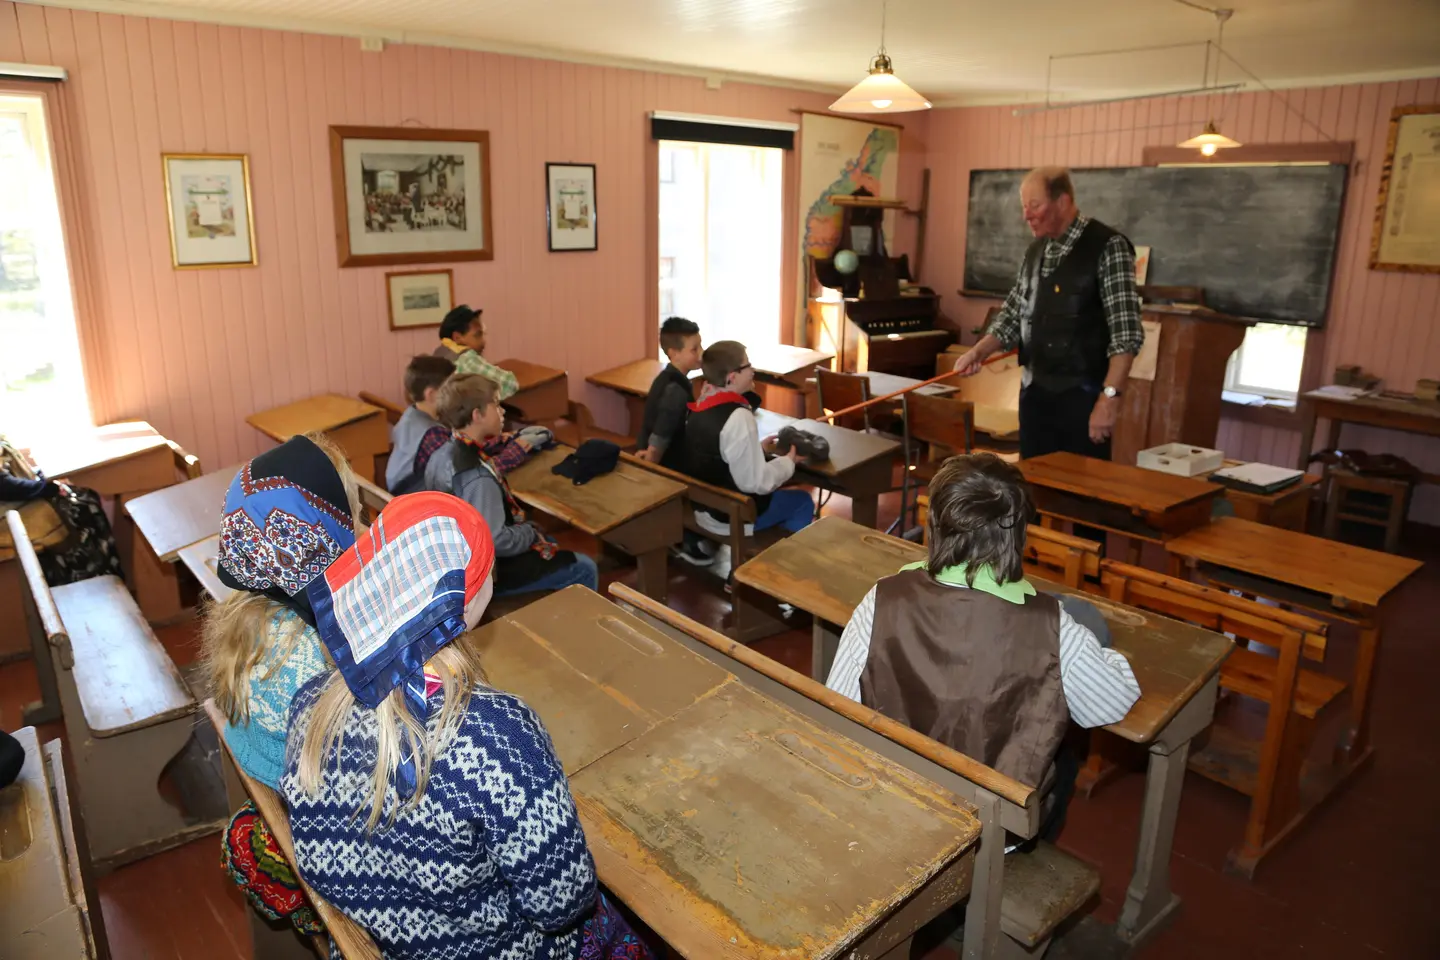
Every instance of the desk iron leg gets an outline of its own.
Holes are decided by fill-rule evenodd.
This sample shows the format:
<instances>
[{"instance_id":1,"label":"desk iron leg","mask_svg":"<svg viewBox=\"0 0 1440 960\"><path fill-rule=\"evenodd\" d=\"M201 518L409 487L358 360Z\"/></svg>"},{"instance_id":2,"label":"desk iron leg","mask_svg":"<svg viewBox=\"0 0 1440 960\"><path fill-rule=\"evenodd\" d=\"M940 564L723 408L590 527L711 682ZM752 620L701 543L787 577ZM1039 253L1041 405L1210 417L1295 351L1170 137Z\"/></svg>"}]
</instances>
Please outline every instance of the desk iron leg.
<instances>
[{"instance_id":1,"label":"desk iron leg","mask_svg":"<svg viewBox=\"0 0 1440 960\"><path fill-rule=\"evenodd\" d=\"M1151 746L1135 868L1117 927L1117 933L1126 942L1137 944L1157 930L1180 902L1170 889L1169 876L1173 838L1189 750L1188 739L1167 755L1164 744L1158 743Z\"/></svg>"}]
</instances>

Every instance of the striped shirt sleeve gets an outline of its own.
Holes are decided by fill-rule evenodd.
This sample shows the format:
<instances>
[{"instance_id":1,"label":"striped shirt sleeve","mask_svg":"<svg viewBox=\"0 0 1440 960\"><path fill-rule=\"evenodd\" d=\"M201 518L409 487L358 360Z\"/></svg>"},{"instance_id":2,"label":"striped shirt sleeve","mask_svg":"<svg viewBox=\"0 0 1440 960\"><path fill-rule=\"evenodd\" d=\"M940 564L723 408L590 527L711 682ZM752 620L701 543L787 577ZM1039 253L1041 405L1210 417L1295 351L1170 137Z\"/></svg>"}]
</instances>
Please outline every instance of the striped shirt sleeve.
<instances>
[{"instance_id":1,"label":"striped shirt sleeve","mask_svg":"<svg viewBox=\"0 0 1440 960\"><path fill-rule=\"evenodd\" d=\"M1059 611L1060 667L1062 686L1072 719L1082 727L1090 728L1120 722L1139 698L1140 689L1127 659L1120 651L1104 648L1090 630L1074 620L1062 606Z\"/></svg>"},{"instance_id":2,"label":"striped shirt sleeve","mask_svg":"<svg viewBox=\"0 0 1440 960\"><path fill-rule=\"evenodd\" d=\"M876 588L872 587L856 608L843 632L826 685L832 690L857 702L861 702L860 676L868 659L873 623Z\"/></svg>"},{"instance_id":3,"label":"striped shirt sleeve","mask_svg":"<svg viewBox=\"0 0 1440 960\"><path fill-rule=\"evenodd\" d=\"M1061 607L1059 613L1060 672L1063 691L1072 720L1086 728L1120 722L1139 697L1141 691L1128 662L1120 651L1103 648L1093 633L1077 622ZM835 660L826 682L827 688L861 703L860 678L869 656L874 617L875 591L872 587L856 608L842 634Z\"/></svg>"}]
</instances>

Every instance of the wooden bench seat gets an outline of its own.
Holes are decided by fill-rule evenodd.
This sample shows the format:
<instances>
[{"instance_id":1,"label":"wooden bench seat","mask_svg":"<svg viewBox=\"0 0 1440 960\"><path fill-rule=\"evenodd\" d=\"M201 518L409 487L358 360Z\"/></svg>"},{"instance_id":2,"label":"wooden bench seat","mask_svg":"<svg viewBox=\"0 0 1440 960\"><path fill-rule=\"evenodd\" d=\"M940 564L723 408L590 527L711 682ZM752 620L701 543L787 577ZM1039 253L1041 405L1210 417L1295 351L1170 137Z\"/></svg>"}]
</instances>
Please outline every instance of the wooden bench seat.
<instances>
[{"instance_id":1,"label":"wooden bench seat","mask_svg":"<svg viewBox=\"0 0 1440 960\"><path fill-rule=\"evenodd\" d=\"M227 798L236 809L249 799L275 839L286 861L298 877L301 873L295 867L295 855L285 802L275 791L248 776L234 762L224 738L226 720L212 700L208 699L203 704L204 712L217 733L224 755L224 767ZM272 925L252 909L246 907L253 942L251 956L256 960L283 960L315 954L323 958L329 956L325 936L316 936L307 944L288 922ZM301 876L301 884L317 915L346 960L379 960L381 954L373 940L362 927L312 891Z\"/></svg>"},{"instance_id":2,"label":"wooden bench seat","mask_svg":"<svg viewBox=\"0 0 1440 960\"><path fill-rule=\"evenodd\" d=\"M1342 680L1301 667L1301 660L1323 658L1327 626L1311 617L1109 560L1102 563L1102 591L1112 599L1235 636L1238 644L1220 668L1220 688L1267 704L1264 734L1258 739L1218 717L1204 744L1189 757L1189 768L1252 799L1242 842L1228 853L1227 865L1235 871L1251 877L1260 860L1290 834L1339 781L1332 777L1307 775L1307 760L1320 717L1329 709L1349 701L1349 688ZM1096 766L1095 752L1080 781L1083 790ZM1260 644L1274 652L1262 652L1247 644Z\"/></svg>"},{"instance_id":3,"label":"wooden bench seat","mask_svg":"<svg viewBox=\"0 0 1440 960\"><path fill-rule=\"evenodd\" d=\"M1231 654L1222 668L1221 687L1270 704L1280 661L1275 657L1238 647ZM1349 689L1343 680L1313 671L1299 669L1294 687L1293 710L1308 719L1315 719L1328 707L1340 701Z\"/></svg>"},{"instance_id":4,"label":"wooden bench seat","mask_svg":"<svg viewBox=\"0 0 1440 960\"><path fill-rule=\"evenodd\" d=\"M222 828L223 822L191 822L161 796L156 788L163 770L188 743L196 704L169 655L156 638L124 583L114 576L99 577L51 589L44 579L18 513L10 512L6 519L15 537L37 623L36 656L43 691L52 684L61 709L88 836L90 858L102 871L163 850Z\"/></svg>"},{"instance_id":5,"label":"wooden bench seat","mask_svg":"<svg viewBox=\"0 0 1440 960\"><path fill-rule=\"evenodd\" d=\"M1095 867L1042 840L1029 852L1016 852L1005 856L1001 908L1001 930L1025 949L1025 955L1049 940L1056 928L1098 893L1100 878Z\"/></svg>"}]
</instances>

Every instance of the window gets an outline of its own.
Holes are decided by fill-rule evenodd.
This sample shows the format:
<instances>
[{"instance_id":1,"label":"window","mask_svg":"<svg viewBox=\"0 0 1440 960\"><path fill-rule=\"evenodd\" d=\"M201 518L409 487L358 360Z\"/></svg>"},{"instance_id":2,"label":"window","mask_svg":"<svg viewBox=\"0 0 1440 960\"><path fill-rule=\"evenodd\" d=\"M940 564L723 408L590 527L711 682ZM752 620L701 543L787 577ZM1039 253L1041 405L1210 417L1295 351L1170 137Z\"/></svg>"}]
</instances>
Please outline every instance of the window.
<instances>
[{"instance_id":1,"label":"window","mask_svg":"<svg viewBox=\"0 0 1440 960\"><path fill-rule=\"evenodd\" d=\"M783 210L783 151L779 148L662 140L658 143L661 178L659 189L659 321L674 314L699 323L705 344L729 338L748 343L777 342L780 331Z\"/></svg>"},{"instance_id":2,"label":"window","mask_svg":"<svg viewBox=\"0 0 1440 960\"><path fill-rule=\"evenodd\" d=\"M1231 357L1228 363L1224 388L1226 392L1241 395L1230 399L1245 403L1259 402L1257 398L1279 398L1293 401L1298 394L1307 338L1307 328L1293 325L1258 323L1248 330L1241 346Z\"/></svg>"},{"instance_id":3,"label":"window","mask_svg":"<svg viewBox=\"0 0 1440 960\"><path fill-rule=\"evenodd\" d=\"M39 433L61 426L90 422L75 328L72 299L42 99L33 96L0 95L0 218L0 345L0 430L24 445Z\"/></svg>"}]
</instances>

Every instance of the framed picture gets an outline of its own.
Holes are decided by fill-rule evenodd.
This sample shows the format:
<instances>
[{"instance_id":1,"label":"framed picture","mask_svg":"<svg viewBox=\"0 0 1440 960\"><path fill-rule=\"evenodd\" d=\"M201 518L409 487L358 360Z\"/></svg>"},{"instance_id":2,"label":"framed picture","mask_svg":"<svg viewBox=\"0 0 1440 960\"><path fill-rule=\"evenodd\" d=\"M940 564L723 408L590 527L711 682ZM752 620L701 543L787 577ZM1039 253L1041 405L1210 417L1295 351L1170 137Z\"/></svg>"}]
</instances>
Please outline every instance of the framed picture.
<instances>
[{"instance_id":1,"label":"framed picture","mask_svg":"<svg viewBox=\"0 0 1440 960\"><path fill-rule=\"evenodd\" d=\"M190 269L253 266L257 263L253 227L248 157L242 154L162 154L173 265L176 269Z\"/></svg>"},{"instance_id":2,"label":"framed picture","mask_svg":"<svg viewBox=\"0 0 1440 960\"><path fill-rule=\"evenodd\" d=\"M395 330L419 327L439 326L445 316L453 307L453 274L450 269L429 271L391 272L386 274L388 295L390 329Z\"/></svg>"},{"instance_id":3,"label":"framed picture","mask_svg":"<svg viewBox=\"0 0 1440 960\"><path fill-rule=\"evenodd\" d=\"M596 207L595 164L546 163L547 197L548 249L553 252L582 251L598 250L598 229Z\"/></svg>"},{"instance_id":4,"label":"framed picture","mask_svg":"<svg viewBox=\"0 0 1440 960\"><path fill-rule=\"evenodd\" d=\"M1440 114L1440 103L1435 105L1399 107L1392 111L1386 155L1382 169L1369 265L1371 269L1434 273L1440 273Z\"/></svg>"},{"instance_id":5,"label":"framed picture","mask_svg":"<svg viewBox=\"0 0 1440 960\"><path fill-rule=\"evenodd\" d=\"M330 126L332 181L339 266L346 267L492 259L489 135L487 131Z\"/></svg>"}]
</instances>

